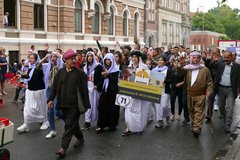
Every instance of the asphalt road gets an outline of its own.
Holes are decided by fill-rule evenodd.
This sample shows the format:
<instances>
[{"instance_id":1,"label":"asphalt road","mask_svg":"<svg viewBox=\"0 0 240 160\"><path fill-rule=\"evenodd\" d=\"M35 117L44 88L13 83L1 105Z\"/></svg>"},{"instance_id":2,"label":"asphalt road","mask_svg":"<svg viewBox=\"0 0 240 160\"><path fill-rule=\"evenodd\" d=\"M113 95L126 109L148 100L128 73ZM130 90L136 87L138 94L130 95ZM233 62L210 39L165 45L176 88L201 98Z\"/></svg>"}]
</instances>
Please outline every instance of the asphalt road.
<instances>
[{"instance_id":1,"label":"asphalt road","mask_svg":"<svg viewBox=\"0 0 240 160\"><path fill-rule=\"evenodd\" d=\"M67 153L66 160L209 160L214 158L218 149L224 144L228 136L224 131L223 120L218 118L219 113L215 111L212 124L204 124L201 136L198 139L194 138L190 130L190 126L182 126L181 121L173 121L170 128L156 129L155 126L155 122L149 125L145 129L144 134L140 135L133 135L125 137L121 137L121 131L125 128L123 112L121 112L120 121L117 131L113 132L105 132L101 134L96 134L95 131L96 126L95 122L89 130L84 132L85 144L80 148L74 150L72 146L75 141L74 137L72 141ZM14 88L9 85L7 89L8 95L4 96L5 102L4 108L0 110L0 117L8 117L15 125L14 142L4 147L11 151L11 160L52 160L59 159L57 155L55 155L55 151L59 149L61 142L61 136L63 133L63 127L64 123L60 120L56 120L56 126L58 133L57 137L50 139L45 139L46 134L48 134L49 130L41 131L40 129L40 124L32 124L30 127L30 133L18 134L16 130L23 122L23 117L21 109L22 107L21 103L11 103L10 101L14 94ZM234 123L238 122L240 119L240 100L237 100L235 108ZM81 126L83 124L83 115L80 121Z\"/></svg>"}]
</instances>

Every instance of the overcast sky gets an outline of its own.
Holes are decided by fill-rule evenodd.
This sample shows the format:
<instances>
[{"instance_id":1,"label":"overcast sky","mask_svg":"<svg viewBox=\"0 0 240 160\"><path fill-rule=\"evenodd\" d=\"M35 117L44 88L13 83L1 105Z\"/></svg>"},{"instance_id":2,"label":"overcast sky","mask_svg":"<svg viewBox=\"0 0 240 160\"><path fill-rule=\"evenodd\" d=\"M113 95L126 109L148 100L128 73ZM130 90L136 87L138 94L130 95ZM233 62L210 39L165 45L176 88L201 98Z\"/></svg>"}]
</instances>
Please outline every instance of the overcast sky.
<instances>
[{"instance_id":1,"label":"overcast sky","mask_svg":"<svg viewBox=\"0 0 240 160\"><path fill-rule=\"evenodd\" d=\"M190 0L190 11L192 12L196 12L198 7L200 11L203 11L204 9L204 13L205 12L212 8L217 7L217 0ZM230 6L232 8L236 8L236 7L240 9L240 4L239 6L240 1L238 0L227 0L226 4Z\"/></svg>"}]
</instances>

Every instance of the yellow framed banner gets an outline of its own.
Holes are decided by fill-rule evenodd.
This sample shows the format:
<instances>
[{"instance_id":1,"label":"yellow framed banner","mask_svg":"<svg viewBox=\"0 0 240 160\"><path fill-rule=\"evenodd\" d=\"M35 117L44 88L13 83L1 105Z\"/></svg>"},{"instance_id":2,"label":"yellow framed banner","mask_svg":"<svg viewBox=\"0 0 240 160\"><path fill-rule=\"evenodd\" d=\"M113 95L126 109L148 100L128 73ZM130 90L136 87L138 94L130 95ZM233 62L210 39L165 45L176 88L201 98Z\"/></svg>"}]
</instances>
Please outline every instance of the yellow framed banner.
<instances>
[{"instance_id":1,"label":"yellow framed banner","mask_svg":"<svg viewBox=\"0 0 240 160\"><path fill-rule=\"evenodd\" d=\"M121 80L119 82L119 94L130 96L134 98L148 101L158 103L160 102L161 95L164 88L164 87L155 86L151 85L149 85L133 82Z\"/></svg>"}]
</instances>

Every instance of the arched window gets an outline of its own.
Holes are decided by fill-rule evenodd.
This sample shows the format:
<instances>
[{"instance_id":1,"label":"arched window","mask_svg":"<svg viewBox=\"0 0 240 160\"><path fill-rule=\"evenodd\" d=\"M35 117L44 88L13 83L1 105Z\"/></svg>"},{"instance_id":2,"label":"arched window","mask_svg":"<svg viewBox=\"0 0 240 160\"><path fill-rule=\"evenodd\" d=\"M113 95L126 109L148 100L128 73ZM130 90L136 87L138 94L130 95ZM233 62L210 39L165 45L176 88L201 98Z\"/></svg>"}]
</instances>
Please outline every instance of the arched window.
<instances>
[{"instance_id":1,"label":"arched window","mask_svg":"<svg viewBox=\"0 0 240 160\"><path fill-rule=\"evenodd\" d=\"M139 17L137 13L136 13L134 17L134 21L135 29L134 27L135 31L135 35L137 36L138 35L139 25Z\"/></svg>"},{"instance_id":2,"label":"arched window","mask_svg":"<svg viewBox=\"0 0 240 160\"><path fill-rule=\"evenodd\" d=\"M111 6L110 9L110 13L111 15L108 22L108 33L112 35L113 34L114 22L114 12Z\"/></svg>"},{"instance_id":3,"label":"arched window","mask_svg":"<svg viewBox=\"0 0 240 160\"><path fill-rule=\"evenodd\" d=\"M128 30L128 19L126 11L124 11L123 18L123 36L127 36Z\"/></svg>"},{"instance_id":4,"label":"arched window","mask_svg":"<svg viewBox=\"0 0 240 160\"><path fill-rule=\"evenodd\" d=\"M75 8L74 19L75 31L80 32L82 32L82 2L81 4L80 0L76 0L75 4Z\"/></svg>"},{"instance_id":5,"label":"arched window","mask_svg":"<svg viewBox=\"0 0 240 160\"><path fill-rule=\"evenodd\" d=\"M100 16L99 10L99 6L95 3L94 7L95 9L95 14L92 18L92 32L95 33L99 33L99 24L100 26L99 21L99 14Z\"/></svg>"}]
</instances>

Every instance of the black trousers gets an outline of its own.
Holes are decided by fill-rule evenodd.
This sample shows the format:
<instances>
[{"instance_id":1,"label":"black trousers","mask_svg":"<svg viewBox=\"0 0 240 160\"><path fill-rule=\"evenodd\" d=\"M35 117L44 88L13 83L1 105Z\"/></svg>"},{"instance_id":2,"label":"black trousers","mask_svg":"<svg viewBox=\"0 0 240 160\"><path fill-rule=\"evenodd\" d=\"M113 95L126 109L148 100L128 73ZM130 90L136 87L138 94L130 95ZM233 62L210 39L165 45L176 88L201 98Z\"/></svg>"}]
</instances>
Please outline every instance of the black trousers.
<instances>
[{"instance_id":1,"label":"black trousers","mask_svg":"<svg viewBox=\"0 0 240 160\"><path fill-rule=\"evenodd\" d=\"M181 87L178 88L174 87L171 89L170 100L171 98L171 111L172 115L175 115L175 103L177 96L178 98L178 108L179 106L178 111L178 115L181 115L183 107L183 88Z\"/></svg>"},{"instance_id":2,"label":"black trousers","mask_svg":"<svg viewBox=\"0 0 240 160\"><path fill-rule=\"evenodd\" d=\"M22 87L17 87L15 91L15 94L14 99L17 100L18 100L20 91L22 90Z\"/></svg>"},{"instance_id":3,"label":"black trousers","mask_svg":"<svg viewBox=\"0 0 240 160\"><path fill-rule=\"evenodd\" d=\"M183 91L183 95L182 93L183 97L183 102L184 116L185 120L186 120L190 121L189 116L188 108L187 99L187 91L184 87Z\"/></svg>"},{"instance_id":4,"label":"black trousers","mask_svg":"<svg viewBox=\"0 0 240 160\"><path fill-rule=\"evenodd\" d=\"M66 150L68 148L71 141L73 135L78 139L82 139L83 137L83 135L80 129L79 123L80 113L77 106L74 106L70 108L66 108L62 109L63 115L63 119L65 122L65 124L64 129L65 129L64 133L62 137L62 148Z\"/></svg>"},{"instance_id":5,"label":"black trousers","mask_svg":"<svg viewBox=\"0 0 240 160\"><path fill-rule=\"evenodd\" d=\"M213 92L210 97L210 103L207 103L211 106L208 106L207 117L210 118L211 118L213 113L213 109L215 98L216 94L217 96L217 91L215 90L213 90ZM222 116L222 112L220 108L220 112Z\"/></svg>"}]
</instances>

